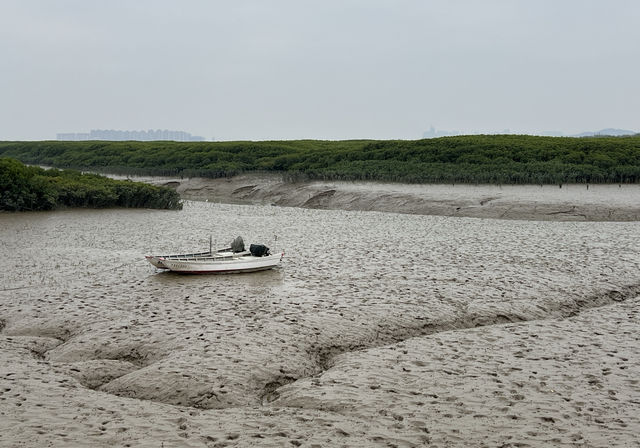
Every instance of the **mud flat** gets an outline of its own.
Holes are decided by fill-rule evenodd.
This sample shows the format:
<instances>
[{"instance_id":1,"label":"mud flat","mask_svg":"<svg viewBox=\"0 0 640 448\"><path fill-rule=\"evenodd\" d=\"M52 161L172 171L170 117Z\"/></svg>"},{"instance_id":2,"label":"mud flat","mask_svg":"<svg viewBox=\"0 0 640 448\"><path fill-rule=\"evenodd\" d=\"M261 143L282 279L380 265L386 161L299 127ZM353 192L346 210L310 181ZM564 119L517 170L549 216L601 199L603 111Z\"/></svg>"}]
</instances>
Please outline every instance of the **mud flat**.
<instances>
[{"instance_id":1,"label":"mud flat","mask_svg":"<svg viewBox=\"0 0 640 448\"><path fill-rule=\"evenodd\" d=\"M319 209L328 209L389 212L426 215L531 220L572 221L640 221L640 185L504 185L428 185L394 184L374 182L286 182L278 175L244 175L226 179L193 178L189 179L145 178L150 183L173 186L184 198L236 203L268 204Z\"/></svg>"},{"instance_id":2,"label":"mud flat","mask_svg":"<svg viewBox=\"0 0 640 448\"><path fill-rule=\"evenodd\" d=\"M0 287L0 446L581 446L634 446L640 429L640 280L639 226L637 222L556 222L488 219L187 201L182 211L132 210L66 211L0 215L3 283ZM242 234L247 242L263 242L287 251L281 268L249 275L183 276L157 272L141 258L144 254L203 249L210 234L220 238Z\"/></svg>"}]
</instances>

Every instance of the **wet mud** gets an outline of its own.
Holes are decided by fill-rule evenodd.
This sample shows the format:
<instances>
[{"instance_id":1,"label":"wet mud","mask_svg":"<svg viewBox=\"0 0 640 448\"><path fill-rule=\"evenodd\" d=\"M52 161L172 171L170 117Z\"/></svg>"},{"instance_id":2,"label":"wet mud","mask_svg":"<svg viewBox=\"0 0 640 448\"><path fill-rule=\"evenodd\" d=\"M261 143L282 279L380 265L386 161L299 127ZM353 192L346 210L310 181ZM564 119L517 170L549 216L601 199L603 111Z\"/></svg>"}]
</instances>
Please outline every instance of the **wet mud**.
<instances>
[{"instance_id":1,"label":"wet mud","mask_svg":"<svg viewBox=\"0 0 640 448\"><path fill-rule=\"evenodd\" d=\"M543 446L555 445L622 446L635 443L640 424L636 408L640 402L640 348L637 333L640 304L640 255L638 222L573 222L486 219L186 201L183 211L131 210L71 211L0 215L3 281L0 296L0 445L193 446ZM206 250L210 234L220 246L240 234L249 242L260 242L287 252L281 268L247 275L185 276L157 271L142 258L145 254ZM337 190L317 199L316 205L339 194Z\"/></svg>"}]
</instances>

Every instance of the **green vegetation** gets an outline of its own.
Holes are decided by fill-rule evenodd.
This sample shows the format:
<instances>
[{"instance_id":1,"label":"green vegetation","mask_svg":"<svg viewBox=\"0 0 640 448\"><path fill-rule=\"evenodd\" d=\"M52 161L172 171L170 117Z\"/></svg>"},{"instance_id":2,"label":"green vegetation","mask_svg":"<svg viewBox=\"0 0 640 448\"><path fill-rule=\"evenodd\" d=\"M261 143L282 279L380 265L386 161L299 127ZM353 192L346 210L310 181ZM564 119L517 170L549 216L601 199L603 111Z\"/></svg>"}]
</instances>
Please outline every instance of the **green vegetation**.
<instances>
[{"instance_id":1,"label":"green vegetation","mask_svg":"<svg viewBox=\"0 0 640 448\"><path fill-rule=\"evenodd\" d=\"M60 171L55 169L47 170L38 167L26 166L16 160L0 157L0 210L20 211L27 210L51 210L62 206L99 208L108 207L137 207L179 209L182 207L178 193L169 188L158 187L136 182L114 180L94 174L85 174L70 170Z\"/></svg>"},{"instance_id":2,"label":"green vegetation","mask_svg":"<svg viewBox=\"0 0 640 448\"><path fill-rule=\"evenodd\" d=\"M316 141L312 140L248 142L106 142L101 141L67 142L50 141L36 142L0 142L0 155L14 157L27 163L111 172L124 174L219 177L254 171L281 172L289 179L373 180L424 183L633 183L640 182L640 136L621 137L570 138L524 136L520 135L475 135L410 141L382 141L364 140L342 141Z\"/></svg>"}]
</instances>

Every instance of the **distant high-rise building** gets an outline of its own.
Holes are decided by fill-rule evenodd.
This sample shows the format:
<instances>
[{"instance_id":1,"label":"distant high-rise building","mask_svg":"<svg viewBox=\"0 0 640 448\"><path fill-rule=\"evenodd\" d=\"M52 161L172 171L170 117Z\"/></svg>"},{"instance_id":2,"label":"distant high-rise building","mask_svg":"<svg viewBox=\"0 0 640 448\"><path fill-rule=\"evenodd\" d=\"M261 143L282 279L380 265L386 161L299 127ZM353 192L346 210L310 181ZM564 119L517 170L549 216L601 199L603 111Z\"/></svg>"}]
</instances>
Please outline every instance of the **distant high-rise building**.
<instances>
[{"instance_id":1,"label":"distant high-rise building","mask_svg":"<svg viewBox=\"0 0 640 448\"><path fill-rule=\"evenodd\" d=\"M57 140L72 141L97 140L112 141L153 141L162 140L186 142L193 141L205 141L204 137L198 136L194 136L189 133L183 131L163 130L136 130L132 131L112 130L106 130L96 129L86 133L58 133L56 136Z\"/></svg>"},{"instance_id":2,"label":"distant high-rise building","mask_svg":"<svg viewBox=\"0 0 640 448\"><path fill-rule=\"evenodd\" d=\"M429 130L424 132L423 134L423 138L436 138L446 136L460 135L460 131L454 131L436 130L432 125Z\"/></svg>"}]
</instances>

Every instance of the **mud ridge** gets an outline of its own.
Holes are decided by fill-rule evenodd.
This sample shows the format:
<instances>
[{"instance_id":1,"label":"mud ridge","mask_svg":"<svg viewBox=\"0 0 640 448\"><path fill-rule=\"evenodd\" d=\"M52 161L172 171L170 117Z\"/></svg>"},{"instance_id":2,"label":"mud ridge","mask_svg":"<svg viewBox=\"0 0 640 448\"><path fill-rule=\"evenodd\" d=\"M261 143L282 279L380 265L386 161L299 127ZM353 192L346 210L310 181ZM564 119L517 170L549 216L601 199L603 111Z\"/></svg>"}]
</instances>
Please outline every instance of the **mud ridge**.
<instances>
[{"instance_id":1,"label":"mud ridge","mask_svg":"<svg viewBox=\"0 0 640 448\"><path fill-rule=\"evenodd\" d=\"M107 358L102 358L107 360L116 361L126 362L135 366L139 369L147 366L158 360L157 359L149 360L149 354L142 354L138 349L134 348L129 348L115 354L115 356Z\"/></svg>"},{"instance_id":2,"label":"mud ridge","mask_svg":"<svg viewBox=\"0 0 640 448\"><path fill-rule=\"evenodd\" d=\"M487 197L481 200L480 200L479 204L482 206L483 206L499 198L500 197L494 196L491 197Z\"/></svg>"},{"instance_id":3,"label":"mud ridge","mask_svg":"<svg viewBox=\"0 0 640 448\"><path fill-rule=\"evenodd\" d=\"M108 357L98 357L84 362L90 364L84 368L79 370L76 365L75 369L78 374L73 376L84 386L90 389L106 393L113 393L111 391L101 389L116 379L144 368L161 359L148 353L144 354L139 351L136 347L126 347L119 351L109 354Z\"/></svg>"},{"instance_id":4,"label":"mud ridge","mask_svg":"<svg viewBox=\"0 0 640 448\"><path fill-rule=\"evenodd\" d=\"M51 326L53 327L37 328L33 327L27 328L22 328L16 331L8 330L7 335L13 338L35 338L28 343L28 349L36 359L45 360L48 352L62 345L75 336L74 331L64 326ZM7 322L0 319L0 332L6 330Z\"/></svg>"},{"instance_id":5,"label":"mud ridge","mask_svg":"<svg viewBox=\"0 0 640 448\"><path fill-rule=\"evenodd\" d=\"M626 301L640 295L640 284L634 284L628 286L585 297L574 301L571 306L556 306L548 309L548 316L541 319L528 319L516 313L511 314L505 313L496 314L491 321L470 316L468 318L436 324L432 323L426 323L419 326L399 328L388 330L386 336L379 336L372 340L343 345L333 345L314 348L310 354L319 369L311 376L318 376L335 365L335 359L342 354L371 349L393 344L398 344L408 339L427 336L447 331L470 329L493 325L501 325L551 319L553 314L560 313L559 320L567 319L588 310Z\"/></svg>"},{"instance_id":6,"label":"mud ridge","mask_svg":"<svg viewBox=\"0 0 640 448\"><path fill-rule=\"evenodd\" d=\"M257 186L258 185L247 185L238 188L232 191L232 195L236 195L239 196L244 197L250 194Z\"/></svg>"},{"instance_id":7,"label":"mud ridge","mask_svg":"<svg viewBox=\"0 0 640 448\"><path fill-rule=\"evenodd\" d=\"M122 347L121 349L101 356L90 357L69 363L61 362L69 375L75 378L82 386L92 390L100 391L101 387L120 377L143 368L161 359L151 353L144 353L136 347ZM64 326L47 326L43 327L26 327L10 333L10 338L31 338L24 344L33 358L41 361L45 360L55 364L60 362L49 358L48 353L53 350L58 348L73 338L78 332ZM6 328L6 321L0 319L0 332ZM107 393L111 392L101 391Z\"/></svg>"},{"instance_id":8,"label":"mud ridge","mask_svg":"<svg viewBox=\"0 0 640 448\"><path fill-rule=\"evenodd\" d=\"M278 389L286 385L294 382L301 379L290 376L281 376L268 383L263 387L262 391L259 395L259 400L262 405L266 405L275 400L279 397Z\"/></svg>"},{"instance_id":9,"label":"mud ridge","mask_svg":"<svg viewBox=\"0 0 640 448\"><path fill-rule=\"evenodd\" d=\"M547 309L547 317L540 319L529 319L521 314L501 312L489 318L470 315L458 320L445 321L437 323L430 321L422 322L414 326L381 328L372 338L348 344L311 347L307 354L315 362L316 368L311 375L297 377L289 375L284 375L276 377L264 385L257 397L257 402L264 406L268 406L279 398L279 389L287 385L308 377L317 377L334 366L337 358L343 354L366 350L399 343L412 338L427 336L442 332L471 329L487 326L526 322L554 318L565 319L576 315L583 311L625 301L640 295L640 284L633 284L628 286L601 292L577 299L567 304L561 304ZM202 396L183 406L201 409L210 409L212 399L221 404L214 392ZM122 361L133 361L138 363L138 368L142 368L141 360L133 351L130 355L124 354L118 359ZM126 397L146 400L135 396L135 391L128 391ZM110 392L97 387L93 389L106 393Z\"/></svg>"},{"instance_id":10,"label":"mud ridge","mask_svg":"<svg viewBox=\"0 0 640 448\"><path fill-rule=\"evenodd\" d=\"M328 207L328 200L334 196L336 192L335 188L334 189L326 190L318 193L314 195L302 204L301 207L306 208L323 208Z\"/></svg>"},{"instance_id":11,"label":"mud ridge","mask_svg":"<svg viewBox=\"0 0 640 448\"><path fill-rule=\"evenodd\" d=\"M561 320L572 317L583 311L626 301L640 295L640 283L627 286L590 295L548 308L546 317L533 319L529 319L519 314L501 312L489 317L485 316L481 317L469 315L457 320L435 322L423 320L415 326L393 327L382 327L370 338L352 343L310 347L307 353L316 366L310 375L298 377L290 375L276 376L264 385L256 397L256 401L263 406L269 406L280 397L279 389L304 378L319 376L334 366L337 358L341 355L400 343L409 339L450 331L470 329L494 325L501 325L557 318ZM167 401L139 397L136 390L129 389L115 393L105 388L112 381L143 368L157 361L156 357L142 354L136 347L127 348L106 358L92 359L68 365L69 375L74 377L81 385L89 389L118 396L162 403ZM214 391L205 393L180 406L198 409L217 409L237 406L225 406ZM62 344L72 336L70 330L59 328L55 333L66 339L55 338ZM37 359L44 359L46 353L30 347L31 354ZM42 337L43 331L35 331L30 332ZM7 324L0 319L0 328ZM14 336L33 336L24 334Z\"/></svg>"}]
</instances>

